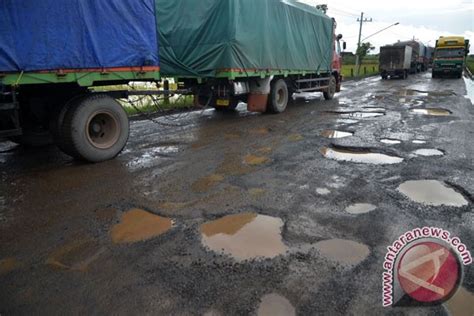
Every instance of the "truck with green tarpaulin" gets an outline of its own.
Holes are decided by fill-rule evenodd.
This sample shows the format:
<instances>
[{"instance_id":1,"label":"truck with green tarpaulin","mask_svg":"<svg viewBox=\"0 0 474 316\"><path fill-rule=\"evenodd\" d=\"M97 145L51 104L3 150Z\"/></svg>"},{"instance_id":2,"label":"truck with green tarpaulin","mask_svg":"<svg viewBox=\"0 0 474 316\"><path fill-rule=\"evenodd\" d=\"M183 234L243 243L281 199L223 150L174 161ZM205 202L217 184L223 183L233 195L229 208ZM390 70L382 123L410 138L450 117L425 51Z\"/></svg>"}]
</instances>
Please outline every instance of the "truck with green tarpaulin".
<instances>
[{"instance_id":1,"label":"truck with green tarpaulin","mask_svg":"<svg viewBox=\"0 0 474 316\"><path fill-rule=\"evenodd\" d=\"M247 102L249 111L265 111L279 113L285 110L291 94L295 92L321 91L328 100L341 88L340 40L342 36L335 36L336 23L321 10L292 0L97 0L40 1L26 0L4 0L0 4L0 137L20 143L40 144L52 140L68 155L92 162L99 162L113 158L122 151L129 137L129 122L126 114L117 100L131 95L182 94L194 95L196 105L210 105L219 110L234 108L239 101ZM152 82L160 89L137 91L111 91L98 93L96 87L126 84L133 81ZM169 92L163 77L178 79L179 90Z\"/></svg>"}]
</instances>

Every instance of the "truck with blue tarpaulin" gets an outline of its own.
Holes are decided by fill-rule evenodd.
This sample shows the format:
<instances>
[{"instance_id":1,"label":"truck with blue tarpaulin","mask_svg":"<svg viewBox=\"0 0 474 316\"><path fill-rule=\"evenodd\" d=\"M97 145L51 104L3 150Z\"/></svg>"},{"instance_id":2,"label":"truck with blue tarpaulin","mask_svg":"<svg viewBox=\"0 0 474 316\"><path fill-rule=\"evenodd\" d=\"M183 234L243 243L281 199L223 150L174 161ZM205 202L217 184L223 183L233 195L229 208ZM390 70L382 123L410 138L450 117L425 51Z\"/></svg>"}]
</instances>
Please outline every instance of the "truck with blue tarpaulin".
<instances>
[{"instance_id":1,"label":"truck with blue tarpaulin","mask_svg":"<svg viewBox=\"0 0 474 316\"><path fill-rule=\"evenodd\" d=\"M148 81L164 87L162 77L174 77L179 83L179 92L195 96L196 104L210 105L218 109L231 109L240 101L248 102L249 110L282 113L292 92L321 91L329 100L340 87L340 36L335 36L335 21L316 8L291 0L178 0L174 1L156 0L2 0L0 6L0 137L7 137L21 144L50 138L67 154L87 161L98 162L113 158L124 148L129 136L129 119L116 98L125 98L132 94L143 95L160 94L164 91L118 91L96 93L94 87L124 84L134 81Z\"/></svg>"}]
</instances>

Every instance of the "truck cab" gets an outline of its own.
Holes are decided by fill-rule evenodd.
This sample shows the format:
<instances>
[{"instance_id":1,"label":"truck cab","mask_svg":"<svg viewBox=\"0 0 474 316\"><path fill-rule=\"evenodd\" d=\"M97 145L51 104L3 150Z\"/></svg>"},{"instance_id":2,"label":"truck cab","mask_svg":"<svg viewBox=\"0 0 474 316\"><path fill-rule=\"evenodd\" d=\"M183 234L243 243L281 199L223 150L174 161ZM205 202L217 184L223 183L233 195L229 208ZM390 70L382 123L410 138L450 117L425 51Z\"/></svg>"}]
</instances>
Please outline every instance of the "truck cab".
<instances>
[{"instance_id":1,"label":"truck cab","mask_svg":"<svg viewBox=\"0 0 474 316\"><path fill-rule=\"evenodd\" d=\"M433 70L432 77L437 78L443 75L454 76L461 79L465 63L465 59L469 52L469 40L465 40L464 37L441 37L436 43L433 62Z\"/></svg>"}]
</instances>

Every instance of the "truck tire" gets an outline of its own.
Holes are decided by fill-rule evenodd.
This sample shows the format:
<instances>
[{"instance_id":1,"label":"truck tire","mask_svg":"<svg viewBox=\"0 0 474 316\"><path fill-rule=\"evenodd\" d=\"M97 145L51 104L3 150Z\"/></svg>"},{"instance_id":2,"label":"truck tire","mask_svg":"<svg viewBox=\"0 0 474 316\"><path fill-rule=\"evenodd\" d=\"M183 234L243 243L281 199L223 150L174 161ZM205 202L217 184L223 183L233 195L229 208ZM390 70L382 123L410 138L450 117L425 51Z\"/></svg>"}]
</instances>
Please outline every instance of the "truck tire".
<instances>
[{"instance_id":1,"label":"truck tire","mask_svg":"<svg viewBox=\"0 0 474 316\"><path fill-rule=\"evenodd\" d=\"M116 157L123 149L128 141L129 133L129 123L127 115L119 103L111 97L104 94L93 94L79 99L70 106L66 111L60 133L61 133L62 144L59 146L65 148L66 153L78 159L85 160L91 162L102 162Z\"/></svg>"},{"instance_id":2,"label":"truck tire","mask_svg":"<svg viewBox=\"0 0 474 316\"><path fill-rule=\"evenodd\" d=\"M283 79L279 79L271 83L271 89L267 108L267 112L276 114L281 113L285 111L287 107L289 99L289 93L288 88L286 83Z\"/></svg>"},{"instance_id":3,"label":"truck tire","mask_svg":"<svg viewBox=\"0 0 474 316\"><path fill-rule=\"evenodd\" d=\"M326 91L323 92L323 93L325 100L331 100L333 99L336 92L336 87L337 83L336 82L336 78L333 76L331 76L329 80L329 85Z\"/></svg>"}]
</instances>

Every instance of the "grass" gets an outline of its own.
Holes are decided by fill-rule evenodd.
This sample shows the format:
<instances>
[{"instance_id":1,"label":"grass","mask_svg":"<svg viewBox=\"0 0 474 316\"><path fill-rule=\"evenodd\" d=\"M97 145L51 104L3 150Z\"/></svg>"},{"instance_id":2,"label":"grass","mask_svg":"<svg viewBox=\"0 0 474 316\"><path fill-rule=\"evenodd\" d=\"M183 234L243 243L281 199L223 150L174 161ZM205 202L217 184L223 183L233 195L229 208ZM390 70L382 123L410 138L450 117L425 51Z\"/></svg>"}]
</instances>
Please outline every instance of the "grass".
<instances>
[{"instance_id":1,"label":"grass","mask_svg":"<svg viewBox=\"0 0 474 316\"><path fill-rule=\"evenodd\" d=\"M175 110L192 108L194 105L193 96L180 96L176 95L172 96L171 95L167 101L163 96L156 95L158 96L131 96L127 99L129 100L123 99L118 100L122 105L127 114L130 116L147 113L165 112ZM122 90L159 90L153 83L143 82L139 82L137 83L132 83L129 85L118 85L98 87L94 87L93 90L97 92L102 92ZM169 88L174 91L177 87L171 83Z\"/></svg>"},{"instance_id":2,"label":"grass","mask_svg":"<svg viewBox=\"0 0 474 316\"><path fill-rule=\"evenodd\" d=\"M363 63L360 68L360 72L359 77L365 77L377 74L379 73L379 67L378 63L369 64L365 64ZM356 74L356 68L354 64L350 64L346 65L342 65L342 73L343 77L348 78L354 78Z\"/></svg>"},{"instance_id":3,"label":"grass","mask_svg":"<svg viewBox=\"0 0 474 316\"><path fill-rule=\"evenodd\" d=\"M470 55L470 57L469 55L466 61L466 65L468 69L469 69L472 74L474 74L474 56Z\"/></svg>"}]
</instances>

